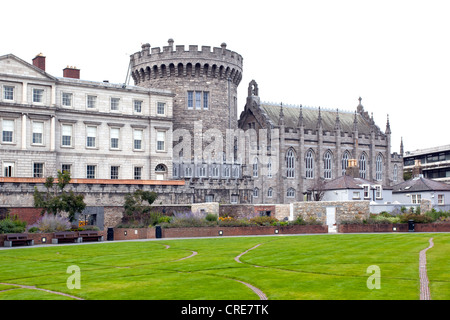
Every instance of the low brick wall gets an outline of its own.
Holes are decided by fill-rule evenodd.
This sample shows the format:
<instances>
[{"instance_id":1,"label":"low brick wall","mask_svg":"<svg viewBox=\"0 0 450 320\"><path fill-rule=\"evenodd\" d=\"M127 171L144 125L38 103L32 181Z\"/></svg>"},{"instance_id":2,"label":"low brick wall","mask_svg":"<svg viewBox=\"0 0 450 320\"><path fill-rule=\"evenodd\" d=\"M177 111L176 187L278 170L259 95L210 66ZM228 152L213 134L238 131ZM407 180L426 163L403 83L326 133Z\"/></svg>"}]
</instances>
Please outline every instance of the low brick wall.
<instances>
[{"instance_id":1,"label":"low brick wall","mask_svg":"<svg viewBox=\"0 0 450 320\"><path fill-rule=\"evenodd\" d=\"M338 233L355 233L378 232L409 232L408 228L408 224L339 224L338 227ZM414 228L415 232L450 232L450 223L439 223L423 224L415 223ZM394 226L397 230L393 231Z\"/></svg>"},{"instance_id":2,"label":"low brick wall","mask_svg":"<svg viewBox=\"0 0 450 320\"><path fill-rule=\"evenodd\" d=\"M328 227L324 225L293 225L291 226L270 226L264 227L260 226L248 227L213 227L191 228L162 228L162 238L199 237L231 236L263 235L269 235L276 234L274 230L278 230L278 234L296 234L319 233L328 233ZM222 231L221 235L218 233Z\"/></svg>"},{"instance_id":3,"label":"low brick wall","mask_svg":"<svg viewBox=\"0 0 450 320\"><path fill-rule=\"evenodd\" d=\"M131 240L146 239L150 239L155 238L155 228L114 228L114 240Z\"/></svg>"}]
</instances>

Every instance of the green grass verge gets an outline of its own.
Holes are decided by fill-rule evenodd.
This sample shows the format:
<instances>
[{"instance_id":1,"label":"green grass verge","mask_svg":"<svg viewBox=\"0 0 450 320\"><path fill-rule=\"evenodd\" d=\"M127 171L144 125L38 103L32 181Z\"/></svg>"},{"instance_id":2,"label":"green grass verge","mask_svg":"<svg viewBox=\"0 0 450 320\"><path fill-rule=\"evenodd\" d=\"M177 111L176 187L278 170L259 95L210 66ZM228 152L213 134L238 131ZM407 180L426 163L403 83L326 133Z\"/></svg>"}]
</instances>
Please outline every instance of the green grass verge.
<instances>
[{"instance_id":1,"label":"green grass verge","mask_svg":"<svg viewBox=\"0 0 450 320\"><path fill-rule=\"evenodd\" d=\"M197 299L238 300L258 299L257 295L246 286L236 280L247 282L260 289L271 299L341 299L345 300L384 299L419 299L419 252L428 246L428 239L434 237L435 247L427 251L428 271L432 299L450 299L450 276L448 265L450 253L450 234L402 234L363 234L254 237L240 237L205 239L111 242L92 244L53 246L5 250L0 250L0 283L34 286L87 299L118 299L189 300ZM0 299L69 299L67 297L41 291L0 284ZM81 289L69 289L66 284L68 277L67 268L72 265L79 266ZM372 274L367 272L367 268L373 265L380 267L380 289L368 289L367 280ZM242 256L239 264L234 260L236 256L258 244L262 245ZM191 255L193 251L199 252L193 258L178 260Z\"/></svg>"}]
</instances>

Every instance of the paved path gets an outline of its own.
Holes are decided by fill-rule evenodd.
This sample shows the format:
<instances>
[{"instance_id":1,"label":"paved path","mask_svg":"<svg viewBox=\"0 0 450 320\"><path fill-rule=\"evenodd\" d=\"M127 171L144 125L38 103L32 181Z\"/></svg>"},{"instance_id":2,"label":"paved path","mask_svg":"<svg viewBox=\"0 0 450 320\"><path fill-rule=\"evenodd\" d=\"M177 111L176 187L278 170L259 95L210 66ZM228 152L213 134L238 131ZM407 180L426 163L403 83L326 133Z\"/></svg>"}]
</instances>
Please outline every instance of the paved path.
<instances>
[{"instance_id":1,"label":"paved path","mask_svg":"<svg viewBox=\"0 0 450 320\"><path fill-rule=\"evenodd\" d=\"M239 280L235 280L247 286L248 287L259 296L260 300L268 300L267 296L258 288L257 288L250 284ZM243 252L234 258L236 262L241 263L240 258L241 256L254 249L255 249L261 245L262 244L259 244ZM258 267L259 266L253 265L256 267Z\"/></svg>"},{"instance_id":2,"label":"paved path","mask_svg":"<svg viewBox=\"0 0 450 320\"><path fill-rule=\"evenodd\" d=\"M27 289L37 290L46 292L59 295L65 296L73 299L80 300L84 300L82 298L67 294L60 292L53 291L45 289L34 287L36 286L30 286L14 284L6 283L0 283L2 285L13 286L22 288ZM4 290L2 291L13 290L11 289L6 289L8 290Z\"/></svg>"},{"instance_id":3,"label":"paved path","mask_svg":"<svg viewBox=\"0 0 450 320\"><path fill-rule=\"evenodd\" d=\"M428 280L426 264L427 264L426 257L426 251L434 246L433 239L434 238L430 238L429 240L430 246L425 249L421 251L420 252L419 259L419 263L420 285L420 300L431 300L430 292L429 287L429 280Z\"/></svg>"}]
</instances>

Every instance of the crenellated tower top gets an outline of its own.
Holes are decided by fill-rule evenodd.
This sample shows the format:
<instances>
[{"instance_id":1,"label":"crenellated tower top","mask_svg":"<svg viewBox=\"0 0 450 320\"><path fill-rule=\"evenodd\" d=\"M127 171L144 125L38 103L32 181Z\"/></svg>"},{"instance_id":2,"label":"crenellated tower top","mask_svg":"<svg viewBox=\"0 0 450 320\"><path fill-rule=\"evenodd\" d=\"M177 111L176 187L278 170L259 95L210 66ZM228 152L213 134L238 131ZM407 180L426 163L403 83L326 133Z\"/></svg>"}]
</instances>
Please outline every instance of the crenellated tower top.
<instances>
[{"instance_id":1,"label":"crenellated tower top","mask_svg":"<svg viewBox=\"0 0 450 320\"><path fill-rule=\"evenodd\" d=\"M174 45L173 39L168 39L168 46L158 47L152 47L147 43L142 45L142 50L135 53L130 56L131 74L136 85L151 79L166 77L187 77L204 76L227 80L230 79L237 87L242 79L242 72L243 60L242 56L235 52L227 49L226 43L222 43L220 47L201 46L201 51L197 45L189 45L187 51L184 45Z\"/></svg>"}]
</instances>

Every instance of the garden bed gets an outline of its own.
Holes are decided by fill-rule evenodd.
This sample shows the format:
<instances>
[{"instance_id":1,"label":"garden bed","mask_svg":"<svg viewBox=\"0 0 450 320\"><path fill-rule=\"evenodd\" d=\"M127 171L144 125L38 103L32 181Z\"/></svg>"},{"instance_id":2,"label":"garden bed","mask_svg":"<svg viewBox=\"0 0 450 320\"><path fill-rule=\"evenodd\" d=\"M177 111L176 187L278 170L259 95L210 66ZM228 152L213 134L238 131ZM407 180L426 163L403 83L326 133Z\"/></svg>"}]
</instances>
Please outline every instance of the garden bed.
<instances>
[{"instance_id":1,"label":"garden bed","mask_svg":"<svg viewBox=\"0 0 450 320\"><path fill-rule=\"evenodd\" d=\"M377 232L408 232L408 224L400 223L398 224L342 224L338 225L338 233L354 233ZM415 223L414 232L450 232L450 223Z\"/></svg>"}]
</instances>

